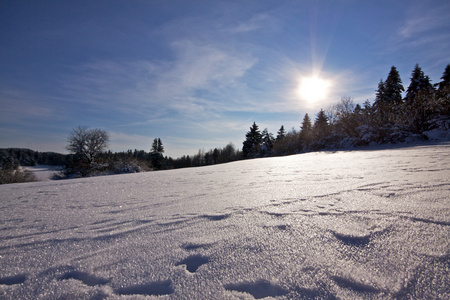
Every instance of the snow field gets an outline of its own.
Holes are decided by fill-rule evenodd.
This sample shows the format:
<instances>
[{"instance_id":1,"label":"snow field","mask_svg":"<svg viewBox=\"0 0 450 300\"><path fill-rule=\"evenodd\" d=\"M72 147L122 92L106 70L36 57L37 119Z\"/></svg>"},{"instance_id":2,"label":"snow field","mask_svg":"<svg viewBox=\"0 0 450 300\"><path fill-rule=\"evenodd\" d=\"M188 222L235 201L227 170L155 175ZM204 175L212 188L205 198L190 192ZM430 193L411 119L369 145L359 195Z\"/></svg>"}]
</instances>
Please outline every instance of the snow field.
<instances>
[{"instance_id":1,"label":"snow field","mask_svg":"<svg viewBox=\"0 0 450 300\"><path fill-rule=\"evenodd\" d=\"M0 186L0 298L5 299L257 299L268 297L279 299L335 299L450 298L449 254L450 196L450 143L442 143L405 148L313 153L277 158L256 159L206 167L68 180L6 185Z\"/></svg>"}]
</instances>

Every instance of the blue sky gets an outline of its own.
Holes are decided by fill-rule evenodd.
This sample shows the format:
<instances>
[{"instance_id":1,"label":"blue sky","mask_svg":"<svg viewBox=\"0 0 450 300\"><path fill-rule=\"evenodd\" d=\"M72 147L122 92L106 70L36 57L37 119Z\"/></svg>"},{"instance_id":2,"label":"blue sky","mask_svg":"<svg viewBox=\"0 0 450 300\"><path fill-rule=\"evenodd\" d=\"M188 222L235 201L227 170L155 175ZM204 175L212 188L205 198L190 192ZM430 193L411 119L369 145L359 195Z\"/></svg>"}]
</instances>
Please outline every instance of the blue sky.
<instances>
[{"instance_id":1,"label":"blue sky","mask_svg":"<svg viewBox=\"0 0 450 300\"><path fill-rule=\"evenodd\" d=\"M373 101L378 82L386 78L392 64L398 68L405 88L409 85L410 75L417 62L434 83L438 82L450 58L450 3L446 1L343 1L143 1L90 1L12 1L0 0L0 147L23 147L41 151L65 152L66 139L71 129L79 125L105 129L110 135L110 150L140 149L149 151L154 138L160 137L165 147L166 154L175 158L187 154L195 154L198 150L224 146L230 142L240 149L246 133L253 122L275 134L281 125L298 130L305 112L314 118L319 110L336 102L342 97L352 97L355 103ZM299 80L314 73L331 83L326 99L314 102L306 101L298 92Z\"/></svg>"}]
</instances>

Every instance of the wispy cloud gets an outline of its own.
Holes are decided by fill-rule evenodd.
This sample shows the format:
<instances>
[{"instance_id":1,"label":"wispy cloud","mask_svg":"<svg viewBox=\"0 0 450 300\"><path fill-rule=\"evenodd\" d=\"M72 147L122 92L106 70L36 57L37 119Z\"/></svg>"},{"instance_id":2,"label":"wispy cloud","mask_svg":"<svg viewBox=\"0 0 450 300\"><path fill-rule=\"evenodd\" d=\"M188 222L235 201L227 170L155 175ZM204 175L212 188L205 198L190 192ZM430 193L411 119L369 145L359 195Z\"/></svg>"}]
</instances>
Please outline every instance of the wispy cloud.
<instances>
[{"instance_id":1,"label":"wispy cloud","mask_svg":"<svg viewBox=\"0 0 450 300\"><path fill-rule=\"evenodd\" d=\"M203 44L199 42L190 40L173 41L170 46L175 58L171 61L144 61L122 62L101 61L84 65L78 68L76 75L66 79L64 88L71 92L74 98L89 105L97 106L101 109L116 110L130 114L159 116L170 110L174 110L181 114L195 113L214 108L217 104L213 99L207 100L199 95L206 92L211 96L233 92L237 93L240 86L239 79L258 61L250 53L236 51L209 44ZM233 103L227 103L229 108Z\"/></svg>"},{"instance_id":2,"label":"wispy cloud","mask_svg":"<svg viewBox=\"0 0 450 300\"><path fill-rule=\"evenodd\" d=\"M0 101L2 112L2 121L10 124L14 124L25 121L29 119L33 119L33 121L37 119L46 119L55 115L55 107L53 107L46 101L42 101L38 95L33 95L27 92L14 89L5 89L0 94Z\"/></svg>"},{"instance_id":3,"label":"wispy cloud","mask_svg":"<svg viewBox=\"0 0 450 300\"><path fill-rule=\"evenodd\" d=\"M161 77L156 84L156 93L160 98L173 99L185 98L193 100L200 98L196 95L208 92L210 96L235 91L241 87L239 82L246 72L251 69L257 60L251 53L213 44L203 44L199 42L191 40L180 40L172 43L171 46L176 55L176 60L168 70L162 70Z\"/></svg>"},{"instance_id":4,"label":"wispy cloud","mask_svg":"<svg viewBox=\"0 0 450 300\"><path fill-rule=\"evenodd\" d=\"M269 17L269 15L262 13L264 14L258 14L254 16L248 20L240 22L237 26L234 27L229 30L232 33L246 33L268 27L273 23L273 19Z\"/></svg>"},{"instance_id":5,"label":"wispy cloud","mask_svg":"<svg viewBox=\"0 0 450 300\"><path fill-rule=\"evenodd\" d=\"M403 39L414 39L422 34L427 33L436 30L449 29L450 27L449 15L450 9L450 5L448 4L440 5L432 9L426 10L421 9L421 6L430 4L423 2L420 6L416 6L409 10L407 15L407 19L404 24L400 27L398 31L398 35Z\"/></svg>"},{"instance_id":6,"label":"wispy cloud","mask_svg":"<svg viewBox=\"0 0 450 300\"><path fill-rule=\"evenodd\" d=\"M393 46L402 51L409 51L414 56L414 52L420 53L420 63L434 64L430 68L438 68L443 69L450 58L449 50L450 44L450 4L437 1L420 1L411 6L406 13L406 18L403 24L401 25L393 38ZM419 51L419 49L428 49L425 51Z\"/></svg>"}]
</instances>

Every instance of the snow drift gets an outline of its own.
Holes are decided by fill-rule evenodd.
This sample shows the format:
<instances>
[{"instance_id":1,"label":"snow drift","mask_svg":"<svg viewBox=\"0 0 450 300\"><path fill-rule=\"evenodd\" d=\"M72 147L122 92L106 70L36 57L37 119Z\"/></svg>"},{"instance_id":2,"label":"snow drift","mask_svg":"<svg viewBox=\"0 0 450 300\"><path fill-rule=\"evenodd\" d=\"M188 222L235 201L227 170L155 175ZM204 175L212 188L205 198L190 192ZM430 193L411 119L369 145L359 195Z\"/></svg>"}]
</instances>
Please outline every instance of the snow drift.
<instances>
[{"instance_id":1,"label":"snow drift","mask_svg":"<svg viewBox=\"0 0 450 300\"><path fill-rule=\"evenodd\" d=\"M0 299L134 299L158 297L170 299L247 299L271 297L279 299L333 299L450 298L449 260L450 190L450 147L448 143L392 149L310 153L278 158L257 159L207 167L58 181L6 185L0 186Z\"/></svg>"}]
</instances>

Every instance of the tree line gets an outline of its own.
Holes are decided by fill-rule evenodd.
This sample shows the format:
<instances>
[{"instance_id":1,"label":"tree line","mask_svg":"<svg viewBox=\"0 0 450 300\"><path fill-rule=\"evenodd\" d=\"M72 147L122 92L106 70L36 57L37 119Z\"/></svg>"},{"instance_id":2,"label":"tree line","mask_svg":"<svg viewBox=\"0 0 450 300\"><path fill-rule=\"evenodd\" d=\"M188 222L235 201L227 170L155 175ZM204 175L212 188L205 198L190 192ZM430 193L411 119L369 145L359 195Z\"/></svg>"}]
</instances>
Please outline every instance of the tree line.
<instances>
[{"instance_id":1,"label":"tree line","mask_svg":"<svg viewBox=\"0 0 450 300\"><path fill-rule=\"evenodd\" d=\"M229 162L242 159L241 152L231 143L223 147L217 147L208 151L200 150L194 155L187 155L174 159L170 157L164 156L164 146L160 138L154 138L150 152L136 149L118 152L107 151L107 144L109 140L107 132L99 129L90 129L86 127L78 127L73 129L69 135L67 148L72 154L62 154L51 152L39 152L28 149L14 148L0 149L0 184L32 181L36 180L31 172L22 171L19 166L51 165L64 167L60 174L56 175L54 179L58 179L111 174L119 174L202 166Z\"/></svg>"},{"instance_id":2,"label":"tree line","mask_svg":"<svg viewBox=\"0 0 450 300\"><path fill-rule=\"evenodd\" d=\"M379 144L404 142L410 140L427 139L431 130L438 129L445 131L450 130L450 63L446 67L440 82L433 85L428 77L417 64L411 73L411 80L404 97L401 95L405 91L397 68L393 65L386 79L379 82L373 105L368 99L363 105L355 104L351 98L344 97L338 102L325 109L321 109L317 114L313 123L307 112L301 124L299 132L294 128L288 133L282 125L277 133L276 137L265 129L260 131L259 126L254 122L246 134L242 149L244 158L286 155L310 151L369 145L373 143Z\"/></svg>"},{"instance_id":3,"label":"tree line","mask_svg":"<svg viewBox=\"0 0 450 300\"><path fill-rule=\"evenodd\" d=\"M351 98L343 97L336 103L319 111L313 121L307 112L298 130L292 128L288 133L282 124L275 136L266 129L261 131L255 121L247 132L241 151L231 143L222 148L216 148L206 151L201 149L193 156L185 155L176 159L164 155L164 146L160 138L154 138L150 152L142 150L131 150L120 152L106 151L109 140L108 133L101 129L91 129L80 126L73 129L69 134L67 148L70 154L61 154L50 152L39 152L27 149L0 149L0 183L11 182L10 178L26 181L33 180L28 174L21 173L19 166L30 166L38 164L64 166L62 178L147 171L212 165L250 158L287 155L311 151L376 144L405 142L409 140L426 139L432 129L450 130L450 63L445 69L440 82L433 85L428 77L417 64L412 71L409 87L405 90L397 68L392 66L385 81L380 79L373 104L367 99L362 105L354 103Z\"/></svg>"},{"instance_id":4,"label":"tree line","mask_svg":"<svg viewBox=\"0 0 450 300\"><path fill-rule=\"evenodd\" d=\"M49 165L58 166L64 165L68 155L52 152L39 152L28 149L16 148L2 148L0 151L0 184L10 183L29 182L37 180L33 173L29 171L19 168L22 166Z\"/></svg>"}]
</instances>

